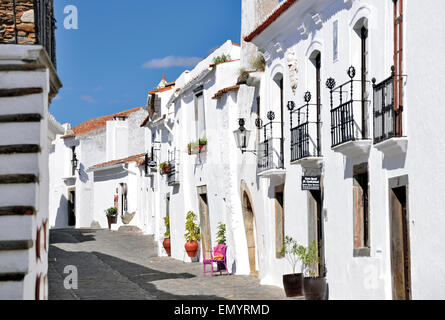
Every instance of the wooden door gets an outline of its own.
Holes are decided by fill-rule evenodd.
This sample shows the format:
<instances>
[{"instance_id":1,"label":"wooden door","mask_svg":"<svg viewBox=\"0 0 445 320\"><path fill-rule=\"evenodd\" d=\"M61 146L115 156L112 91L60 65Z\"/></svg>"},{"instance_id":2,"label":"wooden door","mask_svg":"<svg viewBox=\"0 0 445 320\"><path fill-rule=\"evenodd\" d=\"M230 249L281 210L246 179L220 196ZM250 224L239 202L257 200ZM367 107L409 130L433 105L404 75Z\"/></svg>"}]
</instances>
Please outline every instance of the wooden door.
<instances>
[{"instance_id":1,"label":"wooden door","mask_svg":"<svg viewBox=\"0 0 445 320\"><path fill-rule=\"evenodd\" d=\"M206 257L210 256L207 252L208 250L212 250L211 245L210 229L209 214L208 202L207 197L207 193L199 193L199 206L200 222L201 240L202 250Z\"/></svg>"},{"instance_id":2,"label":"wooden door","mask_svg":"<svg viewBox=\"0 0 445 320\"><path fill-rule=\"evenodd\" d=\"M69 191L68 208L68 226L72 227L76 225L75 206L75 202L76 198L75 195L75 191Z\"/></svg>"},{"instance_id":3,"label":"wooden door","mask_svg":"<svg viewBox=\"0 0 445 320\"><path fill-rule=\"evenodd\" d=\"M322 212L322 204L321 191L308 191L308 205L309 237L309 244L315 241L317 248L319 261L316 267L316 270L314 270L317 276L324 276L324 237L323 233Z\"/></svg>"},{"instance_id":4,"label":"wooden door","mask_svg":"<svg viewBox=\"0 0 445 320\"><path fill-rule=\"evenodd\" d=\"M256 249L254 229L254 215L251 203L246 193L244 193L243 198L243 217L246 235L248 251L249 262L250 270L251 274L256 274Z\"/></svg>"},{"instance_id":5,"label":"wooden door","mask_svg":"<svg viewBox=\"0 0 445 320\"><path fill-rule=\"evenodd\" d=\"M275 188L275 229L276 235L275 233L276 243L276 257L281 259L281 251L284 246L284 240L285 242L284 235L285 231L284 226L284 185L282 185Z\"/></svg>"},{"instance_id":6,"label":"wooden door","mask_svg":"<svg viewBox=\"0 0 445 320\"><path fill-rule=\"evenodd\" d=\"M407 188L407 186L390 189L390 208L391 250L392 285L393 289L393 300L411 300L410 255L409 230L407 215Z\"/></svg>"}]
</instances>

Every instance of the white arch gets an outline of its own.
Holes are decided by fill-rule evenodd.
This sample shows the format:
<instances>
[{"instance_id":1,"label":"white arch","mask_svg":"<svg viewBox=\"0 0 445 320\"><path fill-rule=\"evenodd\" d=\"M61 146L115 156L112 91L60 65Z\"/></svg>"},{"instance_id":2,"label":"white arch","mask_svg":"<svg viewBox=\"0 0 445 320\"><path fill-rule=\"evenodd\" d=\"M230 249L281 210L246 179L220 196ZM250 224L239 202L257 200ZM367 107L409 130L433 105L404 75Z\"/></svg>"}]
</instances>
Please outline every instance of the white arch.
<instances>
[{"instance_id":1,"label":"white arch","mask_svg":"<svg viewBox=\"0 0 445 320\"><path fill-rule=\"evenodd\" d=\"M368 25L371 15L371 7L365 4L358 8L349 23L350 28L354 28L359 21L364 18L365 19L368 21Z\"/></svg>"}]
</instances>

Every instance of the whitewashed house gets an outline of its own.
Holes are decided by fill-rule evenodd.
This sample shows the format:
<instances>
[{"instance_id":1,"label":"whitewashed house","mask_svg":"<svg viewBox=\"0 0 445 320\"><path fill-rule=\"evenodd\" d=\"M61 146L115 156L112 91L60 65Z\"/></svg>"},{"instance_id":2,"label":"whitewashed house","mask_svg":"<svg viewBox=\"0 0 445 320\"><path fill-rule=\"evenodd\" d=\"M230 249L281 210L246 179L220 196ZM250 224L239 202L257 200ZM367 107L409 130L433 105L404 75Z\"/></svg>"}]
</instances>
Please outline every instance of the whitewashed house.
<instances>
[{"instance_id":1,"label":"whitewashed house","mask_svg":"<svg viewBox=\"0 0 445 320\"><path fill-rule=\"evenodd\" d=\"M113 231L124 225L131 225L142 230L146 228L145 212L141 211L138 196L141 191L140 182L142 166L145 160L145 142L144 129L140 128L140 124L147 115L147 111L139 107L115 114L89 120L71 129L67 126L64 134L58 135L54 143L55 152L51 154L51 161L55 164L54 171L54 186L51 191L51 197L50 228L66 228L70 227L83 228L95 227L108 228L105 210L112 207L118 208L118 215L117 224L113 224Z\"/></svg>"},{"instance_id":2,"label":"whitewashed house","mask_svg":"<svg viewBox=\"0 0 445 320\"><path fill-rule=\"evenodd\" d=\"M50 146L48 139L51 131L55 130L49 110L50 103L62 85L56 70L54 36L53 1L45 1L45 6L34 7L37 2L19 0L2 3L0 15L3 30L0 35L0 299L35 300L48 299L48 221L49 215L48 208L49 174L48 161ZM18 28L26 25L27 32L17 33ZM21 17L15 20L16 28L12 27L14 22L13 16Z\"/></svg>"},{"instance_id":3,"label":"whitewashed house","mask_svg":"<svg viewBox=\"0 0 445 320\"><path fill-rule=\"evenodd\" d=\"M202 235L201 252L207 250L216 245L217 223L228 223L227 218L231 213L232 194L230 170L234 171L236 163L230 164L230 152L235 150L232 131L229 130L229 124L236 119L236 82L240 68L240 47L229 40L198 64L193 70L184 72L175 82L175 89L156 93L151 99L159 99L160 112L144 124L152 136L153 161L158 165L165 162L171 165L170 173L163 175L154 173L152 183L154 193L150 194L157 218L155 237L158 241L161 254L165 254L162 244L165 231L163 219L166 215L170 215L171 243L171 257L185 261L190 261L184 250L185 218L188 211L192 211L198 216ZM214 58L223 58L224 62L216 64ZM188 144L195 145L189 155ZM199 148L199 139L207 143ZM228 255L234 255L234 251L229 251ZM223 100L219 98L227 93ZM202 260L202 253L198 257Z\"/></svg>"},{"instance_id":4,"label":"whitewashed house","mask_svg":"<svg viewBox=\"0 0 445 320\"><path fill-rule=\"evenodd\" d=\"M304 245L316 240L320 250L319 274L327 277L330 299L443 299L445 291L445 255L440 245L444 240L442 226L445 221L440 204L444 192L442 150L444 113L440 108L444 99L439 93L444 74L441 59L445 29L437 13L445 9L443 1L420 2L407 0L387 1L329 1L289 0L282 2L257 25L242 36L244 40L257 46L265 58L266 68L259 82L253 73L247 82L257 83L260 100L258 115L261 119L257 155L245 153L244 159L258 158L257 176L242 168L241 177L250 189L256 225L255 252L260 255L257 266L262 283L280 285L282 274L291 272L290 265L273 254L282 246L283 237L288 234ZM237 105L246 120L246 128L256 133L255 122L257 115L251 113L251 103ZM433 46L426 46L425 38L431 39ZM256 148L252 138L249 149Z\"/></svg>"}]
</instances>

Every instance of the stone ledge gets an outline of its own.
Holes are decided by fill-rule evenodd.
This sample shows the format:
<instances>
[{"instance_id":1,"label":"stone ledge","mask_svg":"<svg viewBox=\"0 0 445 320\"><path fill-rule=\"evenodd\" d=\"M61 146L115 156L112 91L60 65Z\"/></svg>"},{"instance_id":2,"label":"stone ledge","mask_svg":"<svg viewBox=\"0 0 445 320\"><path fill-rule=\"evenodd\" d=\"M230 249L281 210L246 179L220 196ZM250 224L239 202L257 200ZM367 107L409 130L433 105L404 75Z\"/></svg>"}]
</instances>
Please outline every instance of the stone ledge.
<instances>
[{"instance_id":1,"label":"stone ledge","mask_svg":"<svg viewBox=\"0 0 445 320\"><path fill-rule=\"evenodd\" d=\"M39 180L37 176L33 174L10 174L8 175L0 175L0 184L24 184L35 183L39 183Z\"/></svg>"},{"instance_id":2,"label":"stone ledge","mask_svg":"<svg viewBox=\"0 0 445 320\"><path fill-rule=\"evenodd\" d=\"M23 250L27 250L33 247L33 241L31 240L17 240L15 241L0 241L0 251L10 251Z\"/></svg>"},{"instance_id":3,"label":"stone ledge","mask_svg":"<svg viewBox=\"0 0 445 320\"><path fill-rule=\"evenodd\" d=\"M47 67L43 64L35 63L26 63L22 64L0 64L0 72L22 71L30 71L45 70L46 68Z\"/></svg>"},{"instance_id":4,"label":"stone ledge","mask_svg":"<svg viewBox=\"0 0 445 320\"><path fill-rule=\"evenodd\" d=\"M42 120L42 116L39 114L13 114L9 115L0 115L0 123L20 122L39 122Z\"/></svg>"},{"instance_id":5,"label":"stone ledge","mask_svg":"<svg viewBox=\"0 0 445 320\"><path fill-rule=\"evenodd\" d=\"M37 94L42 94L44 89L40 88L14 88L12 89L0 89L0 98L5 97L16 97L28 95Z\"/></svg>"},{"instance_id":6,"label":"stone ledge","mask_svg":"<svg viewBox=\"0 0 445 320\"><path fill-rule=\"evenodd\" d=\"M0 207L0 216L30 216L35 214L37 210L33 207L25 206L15 206L13 207Z\"/></svg>"},{"instance_id":7,"label":"stone ledge","mask_svg":"<svg viewBox=\"0 0 445 320\"><path fill-rule=\"evenodd\" d=\"M0 273L0 282L8 282L6 281L18 282L23 281L26 275L25 273Z\"/></svg>"},{"instance_id":8,"label":"stone ledge","mask_svg":"<svg viewBox=\"0 0 445 320\"><path fill-rule=\"evenodd\" d=\"M19 154L36 153L40 153L41 149L39 145L27 145L23 144L25 145L8 145L0 146L0 154Z\"/></svg>"}]
</instances>

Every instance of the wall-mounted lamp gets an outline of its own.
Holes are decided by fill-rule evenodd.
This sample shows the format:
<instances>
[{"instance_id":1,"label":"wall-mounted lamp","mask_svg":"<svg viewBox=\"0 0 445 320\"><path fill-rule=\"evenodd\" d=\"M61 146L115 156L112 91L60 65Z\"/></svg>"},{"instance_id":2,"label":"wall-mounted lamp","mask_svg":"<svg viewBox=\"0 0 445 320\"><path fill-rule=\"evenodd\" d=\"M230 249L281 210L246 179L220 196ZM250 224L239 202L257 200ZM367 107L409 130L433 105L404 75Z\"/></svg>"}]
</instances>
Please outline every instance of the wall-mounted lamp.
<instances>
[{"instance_id":1,"label":"wall-mounted lamp","mask_svg":"<svg viewBox=\"0 0 445 320\"><path fill-rule=\"evenodd\" d=\"M235 140L238 148L240 149L243 154L246 152L251 152L255 154L256 154L256 151L251 150L247 150L251 133L251 131L246 129L245 126L245 119L241 118L240 120L239 118L239 126L240 126L238 130L234 131Z\"/></svg>"}]
</instances>

